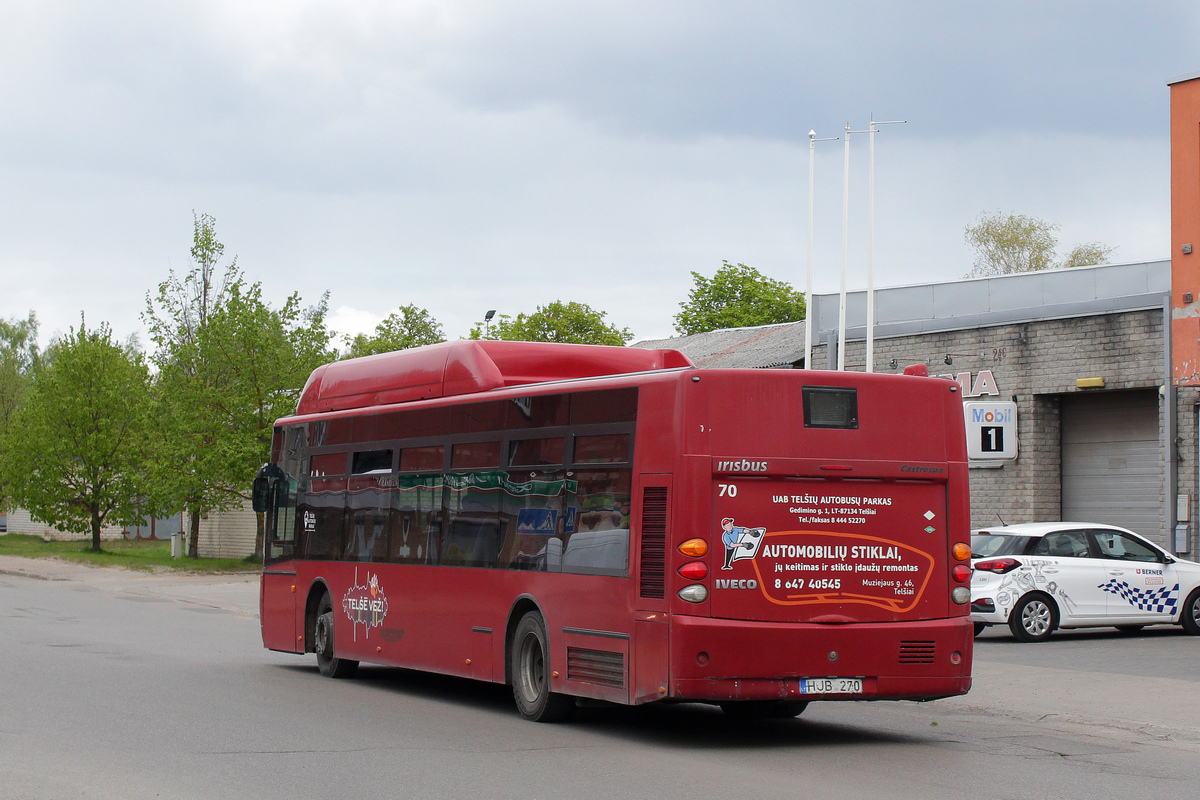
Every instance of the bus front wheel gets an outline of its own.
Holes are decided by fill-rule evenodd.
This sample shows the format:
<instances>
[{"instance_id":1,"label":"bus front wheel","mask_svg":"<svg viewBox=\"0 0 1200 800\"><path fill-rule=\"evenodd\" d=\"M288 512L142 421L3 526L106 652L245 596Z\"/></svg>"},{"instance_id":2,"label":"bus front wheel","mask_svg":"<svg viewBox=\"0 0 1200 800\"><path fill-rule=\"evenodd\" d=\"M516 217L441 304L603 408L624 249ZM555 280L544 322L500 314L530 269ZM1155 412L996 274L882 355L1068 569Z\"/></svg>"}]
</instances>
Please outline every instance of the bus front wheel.
<instances>
[{"instance_id":1,"label":"bus front wheel","mask_svg":"<svg viewBox=\"0 0 1200 800\"><path fill-rule=\"evenodd\" d=\"M354 676L360 662L335 657L335 631L334 614L330 597L327 592L321 599L314 622L313 641L319 669L322 675L333 678L349 678Z\"/></svg>"},{"instance_id":2,"label":"bus front wheel","mask_svg":"<svg viewBox=\"0 0 1200 800\"><path fill-rule=\"evenodd\" d=\"M518 711L524 718L538 722L555 722L567 719L575 709L574 698L551 692L548 638L541 613L530 611L521 618L515 632L510 653L510 665L514 698Z\"/></svg>"}]
</instances>

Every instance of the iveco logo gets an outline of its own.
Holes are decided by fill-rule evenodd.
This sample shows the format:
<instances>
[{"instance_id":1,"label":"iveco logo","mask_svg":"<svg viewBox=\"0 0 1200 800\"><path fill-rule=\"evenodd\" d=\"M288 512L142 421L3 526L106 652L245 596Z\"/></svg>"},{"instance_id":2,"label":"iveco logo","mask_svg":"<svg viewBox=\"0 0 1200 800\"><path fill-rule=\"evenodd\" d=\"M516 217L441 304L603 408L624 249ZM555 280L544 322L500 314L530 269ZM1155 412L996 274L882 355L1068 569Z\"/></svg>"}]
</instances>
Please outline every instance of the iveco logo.
<instances>
[{"instance_id":1,"label":"iveco logo","mask_svg":"<svg viewBox=\"0 0 1200 800\"><path fill-rule=\"evenodd\" d=\"M745 589L754 589L758 587L757 581L753 579L726 579L728 580L717 579L715 583L716 588Z\"/></svg>"},{"instance_id":2,"label":"iveco logo","mask_svg":"<svg viewBox=\"0 0 1200 800\"><path fill-rule=\"evenodd\" d=\"M717 464L717 471L761 472L767 472L768 462L762 461L734 460L732 461L719 461Z\"/></svg>"}]
</instances>

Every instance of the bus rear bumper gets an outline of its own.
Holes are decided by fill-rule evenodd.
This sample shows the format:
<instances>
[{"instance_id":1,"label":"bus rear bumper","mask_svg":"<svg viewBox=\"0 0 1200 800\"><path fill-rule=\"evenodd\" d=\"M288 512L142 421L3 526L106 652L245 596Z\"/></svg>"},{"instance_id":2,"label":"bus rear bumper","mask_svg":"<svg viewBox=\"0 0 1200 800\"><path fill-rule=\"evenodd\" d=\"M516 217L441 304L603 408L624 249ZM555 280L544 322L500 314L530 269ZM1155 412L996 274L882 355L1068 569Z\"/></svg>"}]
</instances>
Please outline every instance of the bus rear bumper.
<instances>
[{"instance_id":1,"label":"bus rear bumper","mask_svg":"<svg viewBox=\"0 0 1200 800\"><path fill-rule=\"evenodd\" d=\"M765 623L676 616L672 617L672 679L667 695L673 699L713 702L786 699L864 700L891 699L927 700L964 694L970 689L973 629L970 617L902 622L827 625L798 623ZM861 679L861 691L844 691L851 684L832 682L837 691L812 693L813 685L804 681L815 678Z\"/></svg>"}]
</instances>

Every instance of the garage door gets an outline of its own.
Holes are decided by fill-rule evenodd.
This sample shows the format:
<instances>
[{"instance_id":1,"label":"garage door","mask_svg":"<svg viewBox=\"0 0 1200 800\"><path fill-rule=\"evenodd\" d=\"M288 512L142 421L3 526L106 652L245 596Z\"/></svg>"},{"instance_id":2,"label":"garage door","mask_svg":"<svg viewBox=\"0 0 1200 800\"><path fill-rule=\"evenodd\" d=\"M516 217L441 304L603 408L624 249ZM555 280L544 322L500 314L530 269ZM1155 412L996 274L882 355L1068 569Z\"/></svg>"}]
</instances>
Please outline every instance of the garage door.
<instances>
[{"instance_id":1,"label":"garage door","mask_svg":"<svg viewBox=\"0 0 1200 800\"><path fill-rule=\"evenodd\" d=\"M1163 458L1159 435L1159 401L1157 390L1064 396L1062 400L1062 516L1064 520L1099 522L1123 526L1157 541L1162 537L1160 515L1163 480Z\"/></svg>"}]
</instances>

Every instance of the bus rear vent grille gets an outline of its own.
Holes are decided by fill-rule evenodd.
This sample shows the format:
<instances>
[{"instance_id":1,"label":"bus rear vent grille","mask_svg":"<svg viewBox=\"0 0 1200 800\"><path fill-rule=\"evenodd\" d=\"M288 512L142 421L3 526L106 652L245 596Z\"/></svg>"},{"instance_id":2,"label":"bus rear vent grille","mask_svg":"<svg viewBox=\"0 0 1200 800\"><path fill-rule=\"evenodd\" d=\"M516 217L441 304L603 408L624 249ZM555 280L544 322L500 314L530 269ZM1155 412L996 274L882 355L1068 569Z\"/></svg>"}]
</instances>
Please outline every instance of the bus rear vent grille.
<instances>
[{"instance_id":1,"label":"bus rear vent grille","mask_svg":"<svg viewBox=\"0 0 1200 800\"><path fill-rule=\"evenodd\" d=\"M567 679L580 682L616 688L623 688L625 684L624 667L624 654L619 652L602 651L567 646Z\"/></svg>"},{"instance_id":2,"label":"bus rear vent grille","mask_svg":"<svg viewBox=\"0 0 1200 800\"><path fill-rule=\"evenodd\" d=\"M645 487L643 493L641 531L640 594L641 598L658 599L665 598L667 487Z\"/></svg>"},{"instance_id":3,"label":"bus rear vent grille","mask_svg":"<svg viewBox=\"0 0 1200 800\"><path fill-rule=\"evenodd\" d=\"M899 663L906 664L932 664L935 660L936 643L932 641L900 641Z\"/></svg>"}]
</instances>

